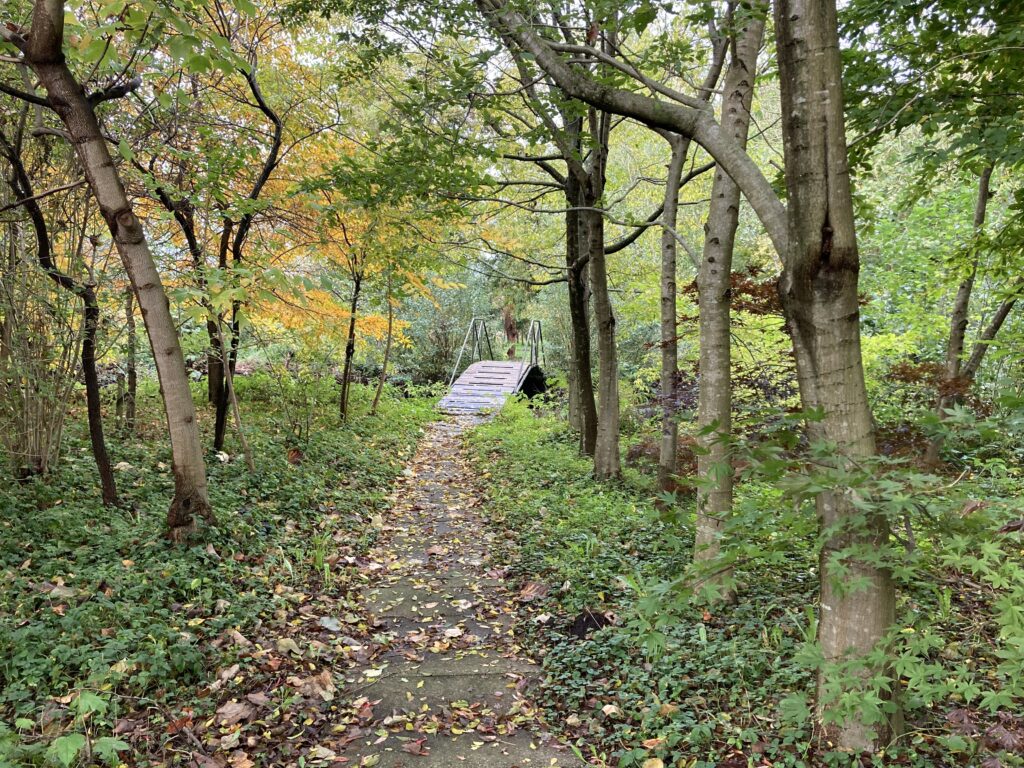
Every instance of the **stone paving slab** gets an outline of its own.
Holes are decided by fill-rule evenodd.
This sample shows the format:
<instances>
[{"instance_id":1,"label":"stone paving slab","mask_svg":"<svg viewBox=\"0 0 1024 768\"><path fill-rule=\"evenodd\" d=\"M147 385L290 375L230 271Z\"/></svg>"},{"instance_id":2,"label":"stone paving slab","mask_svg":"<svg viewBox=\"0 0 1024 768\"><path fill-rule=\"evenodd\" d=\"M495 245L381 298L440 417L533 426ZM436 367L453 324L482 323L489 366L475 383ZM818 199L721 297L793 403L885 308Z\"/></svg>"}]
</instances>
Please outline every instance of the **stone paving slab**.
<instances>
[{"instance_id":1,"label":"stone paving slab","mask_svg":"<svg viewBox=\"0 0 1024 768\"><path fill-rule=\"evenodd\" d=\"M391 509L385 515L380 545L393 559L374 584L362 591L361 601L378 622L375 631L388 639L387 652L373 660L374 667L346 670L347 694L367 698L375 718L343 753L348 765L387 768L470 766L481 768L546 768L585 765L571 750L537 728L536 709L529 698L529 684L541 678L539 666L517 655L519 647L513 632L514 599L501 577L503 564L490 561L488 554L493 535L486 525L474 475L467 462L460 436L473 420L463 417L431 424L393 494Z\"/></svg>"}]
</instances>

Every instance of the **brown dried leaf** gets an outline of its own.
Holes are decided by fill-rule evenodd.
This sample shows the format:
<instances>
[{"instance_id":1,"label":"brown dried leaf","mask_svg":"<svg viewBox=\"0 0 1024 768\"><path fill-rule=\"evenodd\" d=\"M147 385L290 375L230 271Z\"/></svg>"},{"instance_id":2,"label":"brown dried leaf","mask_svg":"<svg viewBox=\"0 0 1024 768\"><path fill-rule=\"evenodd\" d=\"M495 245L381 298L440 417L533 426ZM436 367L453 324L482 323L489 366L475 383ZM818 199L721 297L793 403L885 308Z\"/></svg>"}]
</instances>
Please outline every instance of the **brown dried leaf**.
<instances>
[{"instance_id":1,"label":"brown dried leaf","mask_svg":"<svg viewBox=\"0 0 1024 768\"><path fill-rule=\"evenodd\" d=\"M549 590L548 586L544 584L536 582L529 582L522 589L518 597L521 602L530 602L534 600L539 599L547 595Z\"/></svg>"},{"instance_id":2,"label":"brown dried leaf","mask_svg":"<svg viewBox=\"0 0 1024 768\"><path fill-rule=\"evenodd\" d=\"M403 751L412 755L423 756L429 755L430 751L425 745L426 737L407 742L402 747Z\"/></svg>"},{"instance_id":3,"label":"brown dried leaf","mask_svg":"<svg viewBox=\"0 0 1024 768\"><path fill-rule=\"evenodd\" d=\"M255 708L247 702L231 701L217 709L218 721L222 726L228 726L233 725L242 721L251 719L255 714Z\"/></svg>"}]
</instances>

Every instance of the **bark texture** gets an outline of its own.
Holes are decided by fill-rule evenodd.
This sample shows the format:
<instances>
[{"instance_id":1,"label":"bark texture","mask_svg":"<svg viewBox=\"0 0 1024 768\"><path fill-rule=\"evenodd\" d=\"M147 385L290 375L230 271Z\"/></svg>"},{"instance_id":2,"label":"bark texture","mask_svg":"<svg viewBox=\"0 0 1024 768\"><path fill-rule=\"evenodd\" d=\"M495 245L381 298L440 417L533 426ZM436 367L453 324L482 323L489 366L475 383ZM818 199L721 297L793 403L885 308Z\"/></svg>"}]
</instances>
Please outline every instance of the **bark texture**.
<instances>
[{"instance_id":1,"label":"bark texture","mask_svg":"<svg viewBox=\"0 0 1024 768\"><path fill-rule=\"evenodd\" d=\"M690 141L676 135L669 135L671 153L666 182L662 218L660 296L660 342L661 350L660 395L662 402L661 436L659 453L658 482L660 490L668 491L673 488L676 471L678 444L678 424L676 416L678 365L677 257L676 233L679 191L683 169Z\"/></svg>"},{"instance_id":2,"label":"bark texture","mask_svg":"<svg viewBox=\"0 0 1024 768\"><path fill-rule=\"evenodd\" d=\"M48 101L65 126L102 215L107 224L136 294L150 341L164 402L172 450L175 491L167 519L170 536L176 540L187 538L196 528L196 517L210 517L205 468L188 378L176 330L165 293L142 226L128 199L100 129L92 104L68 68L62 52L64 7L62 0L37 0L34 8L31 34L18 46L48 94Z\"/></svg>"},{"instance_id":3,"label":"bark texture","mask_svg":"<svg viewBox=\"0 0 1024 768\"><path fill-rule=\"evenodd\" d=\"M659 450L658 485L661 490L670 491L676 487L674 478L677 468L678 439L677 404L678 358L677 260L679 236L677 232L679 195L681 187L699 174L695 169L684 180L682 175L688 151L692 142L691 138L674 133L659 131L669 144L671 151L666 180L666 186L660 213L661 221L660 334L661 355L660 394L662 401L662 431ZM720 77L724 62L728 38L715 32L711 62L700 91L699 98L709 102Z\"/></svg>"},{"instance_id":4,"label":"bark texture","mask_svg":"<svg viewBox=\"0 0 1024 768\"><path fill-rule=\"evenodd\" d=\"M697 280L699 296L700 376L698 399L698 427L702 434L703 449L698 456L698 476L701 481L698 491L694 554L694 562L715 560L720 552L719 539L724 520L732 512L733 490L733 470L730 450L732 403L730 317L731 309L730 280L735 239L739 219L740 189L722 169L716 169ZM764 20L758 15L750 18L735 40L724 84L721 123L723 131L741 148L746 147L758 54L764 34ZM720 598L731 599L732 593L728 586L732 571L723 570L705 578L703 585L719 589ZM759 5L755 10L766 11L768 7Z\"/></svg>"},{"instance_id":5,"label":"bark texture","mask_svg":"<svg viewBox=\"0 0 1024 768\"><path fill-rule=\"evenodd\" d=\"M570 411L574 427L580 432L580 449L583 454L593 456L596 444L598 419L592 372L591 341L588 305L588 257L579 208L583 203L581 183L571 169L566 178L566 260L568 300L571 330L569 383L570 393ZM576 148L579 143L577 134Z\"/></svg>"},{"instance_id":6,"label":"bark texture","mask_svg":"<svg viewBox=\"0 0 1024 768\"><path fill-rule=\"evenodd\" d=\"M587 168L587 180L583 187L582 221L587 240L589 258L588 263L598 341L599 363L597 434L594 456L594 475L599 479L617 478L621 473L619 445L619 406L617 350L615 336L615 319L608 286L604 236L604 214L599 208L603 201L611 117L609 113L590 109L591 134L596 140L592 143Z\"/></svg>"},{"instance_id":7,"label":"bark texture","mask_svg":"<svg viewBox=\"0 0 1024 768\"><path fill-rule=\"evenodd\" d=\"M875 451L872 416L868 405L860 348L858 285L859 265L844 127L839 44L834 0L777 0L774 13L780 74L786 186L788 194L788 249L779 288L795 350L802 405L806 409L820 409L824 418L809 425L811 439L826 440L837 448L836 466L873 455ZM817 495L817 510L825 536L820 565L821 593L818 638L825 662L818 679L817 716L823 724L833 703L824 695L828 683L851 684L835 678L842 673L834 666L849 661L860 662L881 644L894 621L894 589L890 572L854 555L838 560L840 551L851 547L868 553L886 545L890 534L885 520L858 512L849 491L838 489ZM869 727L857 715L823 727L829 739L845 750L876 750L899 728L898 712L886 725ZM864 668L858 674L865 679L886 670ZM852 579L862 586L849 588Z\"/></svg>"}]
</instances>

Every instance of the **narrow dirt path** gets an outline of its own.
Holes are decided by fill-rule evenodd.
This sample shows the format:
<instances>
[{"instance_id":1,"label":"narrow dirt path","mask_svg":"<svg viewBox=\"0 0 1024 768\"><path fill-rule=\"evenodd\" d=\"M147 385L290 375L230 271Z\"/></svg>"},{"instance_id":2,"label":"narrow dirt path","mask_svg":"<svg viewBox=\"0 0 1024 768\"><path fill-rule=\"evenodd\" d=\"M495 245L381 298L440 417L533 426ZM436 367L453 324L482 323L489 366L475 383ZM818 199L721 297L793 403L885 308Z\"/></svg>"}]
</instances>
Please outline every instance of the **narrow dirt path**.
<instances>
[{"instance_id":1,"label":"narrow dirt path","mask_svg":"<svg viewBox=\"0 0 1024 768\"><path fill-rule=\"evenodd\" d=\"M361 739L350 744L343 755L353 764L386 768L473 766L484 768L582 765L572 752L539 730L534 708L523 692L539 674L538 666L520 657L512 627L513 595L506 589L502 565L488 560L493 534L486 528L461 436L473 421L464 417L431 424L393 493L391 510L385 514L379 547L380 579L364 590L359 598L376 621L375 630L389 650L369 663L346 671L346 695L372 714Z\"/></svg>"}]
</instances>

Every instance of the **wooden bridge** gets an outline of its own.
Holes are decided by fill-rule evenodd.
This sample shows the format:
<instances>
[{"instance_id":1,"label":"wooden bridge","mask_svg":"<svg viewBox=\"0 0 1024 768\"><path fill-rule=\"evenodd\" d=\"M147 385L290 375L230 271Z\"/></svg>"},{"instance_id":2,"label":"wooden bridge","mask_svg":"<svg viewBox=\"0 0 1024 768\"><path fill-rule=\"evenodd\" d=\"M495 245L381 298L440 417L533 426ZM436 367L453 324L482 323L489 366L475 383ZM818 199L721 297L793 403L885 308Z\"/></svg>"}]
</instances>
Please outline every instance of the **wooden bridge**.
<instances>
[{"instance_id":1,"label":"wooden bridge","mask_svg":"<svg viewBox=\"0 0 1024 768\"><path fill-rule=\"evenodd\" d=\"M540 365L543 355L543 343L539 321L532 321L526 336L527 359L495 360L484 318L473 318L458 357L449 384L450 390L439 402L438 407L442 412L457 414L477 413L499 410L511 395L522 392L530 396L544 391L544 378ZM459 375L457 375L468 347L471 364ZM485 347L488 356L484 360Z\"/></svg>"}]
</instances>

